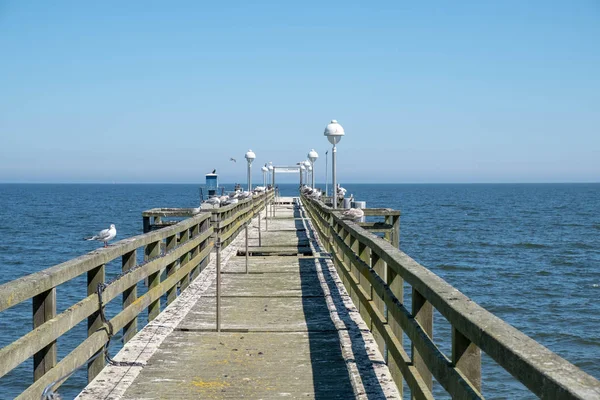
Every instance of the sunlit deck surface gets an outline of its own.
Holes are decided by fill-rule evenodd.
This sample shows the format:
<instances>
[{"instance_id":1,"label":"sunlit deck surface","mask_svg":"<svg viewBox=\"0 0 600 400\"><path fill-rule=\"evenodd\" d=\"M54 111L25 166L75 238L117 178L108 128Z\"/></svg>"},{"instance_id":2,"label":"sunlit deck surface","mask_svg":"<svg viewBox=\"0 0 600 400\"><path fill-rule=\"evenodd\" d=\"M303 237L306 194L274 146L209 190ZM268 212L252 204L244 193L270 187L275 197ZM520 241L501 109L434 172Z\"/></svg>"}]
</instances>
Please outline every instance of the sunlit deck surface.
<instances>
[{"instance_id":1,"label":"sunlit deck surface","mask_svg":"<svg viewBox=\"0 0 600 400\"><path fill-rule=\"evenodd\" d=\"M222 252L222 279L221 332L216 332L216 303L215 258L213 254L210 264L185 292L122 349L115 360L142 362L142 367L107 366L80 395L79 399L113 399L270 398L337 399L358 398L381 399L398 398L398 392L369 331L347 294L327 254L322 252L309 222L295 199L281 197L275 216L265 221L265 213L261 213L262 241L259 247L257 217L249 226L249 266L246 274L244 232ZM268 231L263 230L268 221Z\"/></svg>"}]
</instances>

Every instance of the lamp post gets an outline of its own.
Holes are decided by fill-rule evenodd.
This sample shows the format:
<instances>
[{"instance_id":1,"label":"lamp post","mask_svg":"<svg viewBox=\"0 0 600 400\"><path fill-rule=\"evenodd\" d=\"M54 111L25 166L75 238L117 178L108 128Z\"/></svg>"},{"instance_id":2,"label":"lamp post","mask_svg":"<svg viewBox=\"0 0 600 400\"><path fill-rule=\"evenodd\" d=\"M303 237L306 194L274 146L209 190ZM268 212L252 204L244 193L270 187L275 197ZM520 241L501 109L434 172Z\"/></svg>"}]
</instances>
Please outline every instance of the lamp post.
<instances>
[{"instance_id":1,"label":"lamp post","mask_svg":"<svg viewBox=\"0 0 600 400\"><path fill-rule=\"evenodd\" d=\"M248 165L247 179L248 185L248 191L251 191L252 186L251 177L251 166L253 161L256 157L255 153L250 150L248 150L248 151L245 155Z\"/></svg>"},{"instance_id":2,"label":"lamp post","mask_svg":"<svg viewBox=\"0 0 600 400\"><path fill-rule=\"evenodd\" d=\"M313 190L315 187L314 168L314 163L317 159L318 157L318 153L313 149L311 149L307 156L310 161L311 165L312 187Z\"/></svg>"},{"instance_id":3,"label":"lamp post","mask_svg":"<svg viewBox=\"0 0 600 400\"><path fill-rule=\"evenodd\" d=\"M273 178L273 163L271 162L269 162L268 167L269 173L268 182L272 182L271 181Z\"/></svg>"},{"instance_id":4,"label":"lamp post","mask_svg":"<svg viewBox=\"0 0 600 400\"><path fill-rule=\"evenodd\" d=\"M342 137L345 133L343 128L336 120L332 120L326 127L324 131L324 136L326 136L331 144L333 145L332 150L332 182L333 186L332 195L333 200L332 204L332 208L335 209L337 208L337 197L336 164L336 144L340 141Z\"/></svg>"},{"instance_id":5,"label":"lamp post","mask_svg":"<svg viewBox=\"0 0 600 400\"><path fill-rule=\"evenodd\" d=\"M303 175L306 168L305 167L302 161L298 164L300 165L299 169L300 175L300 188L302 188L303 184Z\"/></svg>"},{"instance_id":6,"label":"lamp post","mask_svg":"<svg viewBox=\"0 0 600 400\"><path fill-rule=\"evenodd\" d=\"M306 160L302 162L305 168L305 185L309 186L309 171L310 171L309 167L311 166L310 161Z\"/></svg>"},{"instance_id":7,"label":"lamp post","mask_svg":"<svg viewBox=\"0 0 600 400\"><path fill-rule=\"evenodd\" d=\"M261 169L263 173L263 185L266 189L267 183L267 174L269 170L267 167L266 163Z\"/></svg>"}]
</instances>

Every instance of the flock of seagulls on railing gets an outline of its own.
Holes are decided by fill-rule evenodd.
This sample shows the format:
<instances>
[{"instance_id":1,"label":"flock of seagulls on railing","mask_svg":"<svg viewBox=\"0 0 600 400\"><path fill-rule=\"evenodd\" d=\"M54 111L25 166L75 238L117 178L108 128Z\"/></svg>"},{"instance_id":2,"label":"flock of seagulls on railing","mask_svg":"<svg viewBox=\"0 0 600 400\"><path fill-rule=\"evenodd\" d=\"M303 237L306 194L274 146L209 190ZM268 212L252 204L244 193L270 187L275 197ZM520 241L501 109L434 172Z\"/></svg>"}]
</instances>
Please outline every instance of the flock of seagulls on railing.
<instances>
[{"instance_id":1,"label":"flock of seagulls on railing","mask_svg":"<svg viewBox=\"0 0 600 400\"><path fill-rule=\"evenodd\" d=\"M345 219L352 220L355 222L360 222L364 216L364 210L357 208L350 208L342 212L342 218ZM314 200L321 200L322 192L318 189L314 189L306 185L302 187L301 192L307 197ZM338 185L337 191L338 201L341 202L344 200L345 195L347 191L346 189Z\"/></svg>"},{"instance_id":2,"label":"flock of seagulls on railing","mask_svg":"<svg viewBox=\"0 0 600 400\"><path fill-rule=\"evenodd\" d=\"M255 195L265 192L267 188L263 186L258 186L251 192L249 191L237 190L226 195L218 196L213 196L202 202L201 207L197 211L204 205L208 208L216 208L238 203L239 201L251 198ZM94 240L104 242L104 247L107 247L108 242L116 237L117 232L114 224L111 224L109 228L102 230L93 236L84 238L86 240ZM342 214L343 218L352 220L356 222L360 221L364 214L363 210L356 208L351 208L346 210ZM323 194L320 189L314 189L305 185L301 190L304 195L313 200L320 200ZM346 193L346 189L338 185L337 192L339 200L343 200Z\"/></svg>"},{"instance_id":3,"label":"flock of seagulls on railing","mask_svg":"<svg viewBox=\"0 0 600 400\"><path fill-rule=\"evenodd\" d=\"M239 201L252 198L253 196L266 191L266 187L262 186L256 186L252 192L249 191L237 190L226 195L218 196L213 196L202 202L201 208L217 208L222 207L233 204L237 204Z\"/></svg>"}]
</instances>

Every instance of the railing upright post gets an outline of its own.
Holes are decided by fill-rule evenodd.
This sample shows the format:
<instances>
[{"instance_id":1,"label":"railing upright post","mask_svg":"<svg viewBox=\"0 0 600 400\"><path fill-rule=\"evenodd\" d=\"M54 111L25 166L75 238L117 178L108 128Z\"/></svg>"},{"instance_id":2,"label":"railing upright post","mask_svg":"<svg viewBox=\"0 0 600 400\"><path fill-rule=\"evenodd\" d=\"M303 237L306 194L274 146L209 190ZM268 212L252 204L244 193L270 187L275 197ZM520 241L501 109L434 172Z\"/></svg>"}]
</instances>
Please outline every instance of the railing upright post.
<instances>
[{"instance_id":1,"label":"railing upright post","mask_svg":"<svg viewBox=\"0 0 600 400\"><path fill-rule=\"evenodd\" d=\"M161 251L160 246L162 242L161 240L148 244L144 249L145 253L145 260L147 261L159 256ZM152 321L160 312L160 299L159 299L149 304L148 310L148 321ZM148 291L160 284L160 280L161 270L149 275L147 281Z\"/></svg>"},{"instance_id":2,"label":"railing upright post","mask_svg":"<svg viewBox=\"0 0 600 400\"><path fill-rule=\"evenodd\" d=\"M190 274L188 273L181 279L179 283L181 292L183 291L189 286L190 282ZM179 243L184 244L190 240L190 229L187 229L181 232L180 237ZM187 252L181 256L179 260L179 268L183 267L186 264L191 260L190 252Z\"/></svg>"},{"instance_id":3,"label":"railing upright post","mask_svg":"<svg viewBox=\"0 0 600 400\"><path fill-rule=\"evenodd\" d=\"M481 350L453 326L452 331L452 362L478 391L481 392Z\"/></svg>"},{"instance_id":4,"label":"railing upright post","mask_svg":"<svg viewBox=\"0 0 600 400\"><path fill-rule=\"evenodd\" d=\"M371 249L367 246L362 243L358 242L358 246L357 255L366 265L371 266ZM373 290L372 286L367 278L361 273L359 277L359 282L361 286L365 288L365 292L369 295L368 301L373 300ZM371 327L371 318L367 308L363 307L359 307L359 311L361 315L367 326Z\"/></svg>"},{"instance_id":5,"label":"railing upright post","mask_svg":"<svg viewBox=\"0 0 600 400\"><path fill-rule=\"evenodd\" d=\"M166 295L166 299L167 305L171 304L175 300L177 296L177 287L178 283L175 283L171 288L167 289ZM165 251L168 252L174 249L177 245L177 238L178 234L174 232L174 234L166 238L166 246ZM177 268L178 261L176 260L166 266L166 270L167 278L172 275L176 272Z\"/></svg>"},{"instance_id":6,"label":"railing upright post","mask_svg":"<svg viewBox=\"0 0 600 400\"><path fill-rule=\"evenodd\" d=\"M133 285L125 290L122 295L122 308L124 309L133 303L137 298L137 285ZM134 250L127 253L122 256L122 271L125 272L135 267L137 262L136 257L138 251ZM127 343L137 332L137 316L124 326L122 331L124 343Z\"/></svg>"},{"instance_id":7,"label":"railing upright post","mask_svg":"<svg viewBox=\"0 0 600 400\"><path fill-rule=\"evenodd\" d=\"M189 275L189 280L190 282L194 280L196 280L195 279L199 273L200 267L200 265L196 265L191 271ZM190 238L193 238L199 235L200 229L200 223L196 224L194 224L192 228L190 230ZM201 250L200 249L200 245L193 247L190 254L190 259L194 258L198 255Z\"/></svg>"},{"instance_id":8,"label":"railing upright post","mask_svg":"<svg viewBox=\"0 0 600 400\"><path fill-rule=\"evenodd\" d=\"M412 314L415 319L421 326L425 333L433 340L433 309L431 303L415 289L413 287L412 294ZM413 343L411 346L412 360L413 364L416 368L421 377L429 389L432 390L432 375L428 368L425 361L421 358Z\"/></svg>"},{"instance_id":9,"label":"railing upright post","mask_svg":"<svg viewBox=\"0 0 600 400\"><path fill-rule=\"evenodd\" d=\"M103 264L87 272L87 291L88 295L94 295L97 291L98 285L105 282L105 265ZM88 383L92 381L97 374L104 368L104 357L100 356L88 363L87 371L88 375ZM103 324L100 313L101 312L97 311L88 317L88 337L95 333L99 329L102 327ZM101 348L96 354L103 351Z\"/></svg>"},{"instance_id":10,"label":"railing upright post","mask_svg":"<svg viewBox=\"0 0 600 400\"><path fill-rule=\"evenodd\" d=\"M378 276L385 282L386 278L387 266L384 260L376 253L372 251L371 254L371 267ZM388 360L387 342L384 339L383 333L378 330L376 326L372 323L372 329L374 336L379 348L382 352L386 364ZM387 323L387 307L383 298L380 298L378 294L373 293L373 304L382 315L384 318L384 323Z\"/></svg>"},{"instance_id":11,"label":"railing upright post","mask_svg":"<svg viewBox=\"0 0 600 400\"><path fill-rule=\"evenodd\" d=\"M33 328L35 329L56 316L56 288L53 288L33 297L32 301L33 309ZM52 368L56 365L57 344L55 340L38 352L33 355L33 368L34 382L39 379Z\"/></svg>"}]
</instances>

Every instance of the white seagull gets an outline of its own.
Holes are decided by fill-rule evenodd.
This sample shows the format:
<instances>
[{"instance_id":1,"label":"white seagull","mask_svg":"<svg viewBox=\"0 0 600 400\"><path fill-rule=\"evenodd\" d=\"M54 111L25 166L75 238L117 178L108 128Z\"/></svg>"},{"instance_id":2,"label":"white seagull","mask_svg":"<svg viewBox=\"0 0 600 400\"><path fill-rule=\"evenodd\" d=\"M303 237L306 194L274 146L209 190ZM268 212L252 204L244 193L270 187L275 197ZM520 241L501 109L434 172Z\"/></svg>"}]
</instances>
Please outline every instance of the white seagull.
<instances>
[{"instance_id":1,"label":"white seagull","mask_svg":"<svg viewBox=\"0 0 600 400\"><path fill-rule=\"evenodd\" d=\"M99 232L98 233L97 235L85 238L85 240L93 240L100 241L104 242L104 247L107 247L107 242L115 238L117 233L116 228L114 224L111 224L110 227Z\"/></svg>"},{"instance_id":2,"label":"white seagull","mask_svg":"<svg viewBox=\"0 0 600 400\"><path fill-rule=\"evenodd\" d=\"M355 222L359 222L360 220L364 215L364 213L362 209L354 208L350 208L342 213L342 219L349 219L354 221Z\"/></svg>"}]
</instances>

